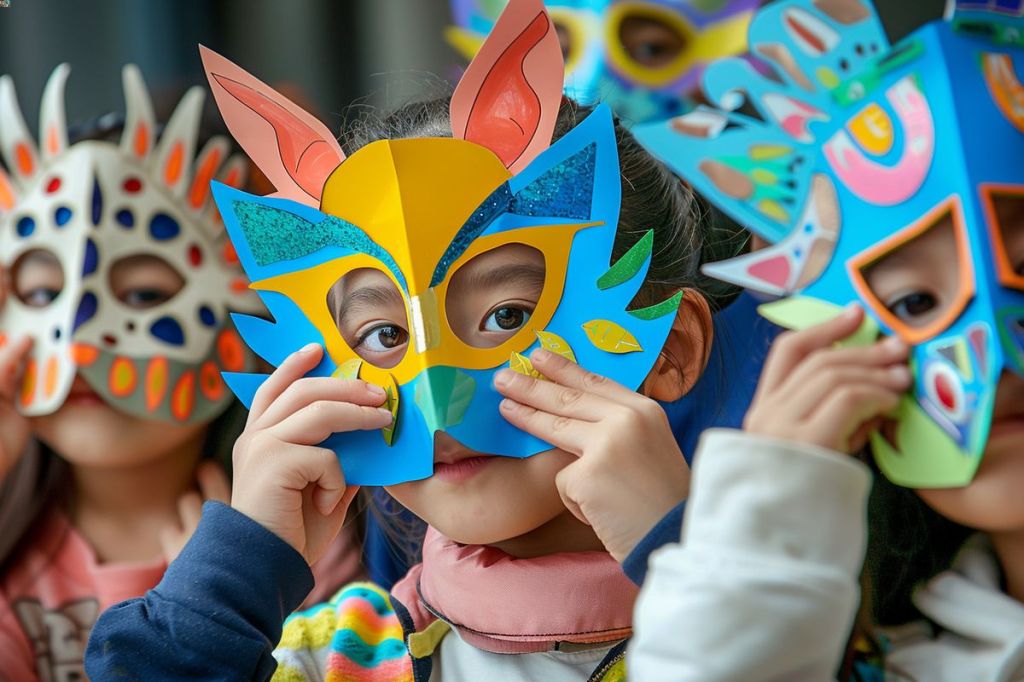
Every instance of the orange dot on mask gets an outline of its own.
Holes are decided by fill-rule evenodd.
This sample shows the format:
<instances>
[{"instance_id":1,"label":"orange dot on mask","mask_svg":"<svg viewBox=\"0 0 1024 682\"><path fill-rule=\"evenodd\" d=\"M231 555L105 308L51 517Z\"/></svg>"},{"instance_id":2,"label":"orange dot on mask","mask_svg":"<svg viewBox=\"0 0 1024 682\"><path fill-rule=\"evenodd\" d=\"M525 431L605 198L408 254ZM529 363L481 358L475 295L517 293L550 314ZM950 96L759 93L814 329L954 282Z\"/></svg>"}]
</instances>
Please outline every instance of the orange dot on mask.
<instances>
[{"instance_id":1,"label":"orange dot on mask","mask_svg":"<svg viewBox=\"0 0 1024 682\"><path fill-rule=\"evenodd\" d=\"M23 407L27 407L34 402L37 380L37 362L33 359L29 359L25 366L22 382L20 400Z\"/></svg>"},{"instance_id":2,"label":"orange dot on mask","mask_svg":"<svg viewBox=\"0 0 1024 682\"><path fill-rule=\"evenodd\" d=\"M145 398L147 410L151 412L157 409L161 403L167 390L169 378L168 362L166 358L160 357L155 357L150 360L147 368L145 382Z\"/></svg>"},{"instance_id":3,"label":"orange dot on mask","mask_svg":"<svg viewBox=\"0 0 1024 682\"><path fill-rule=\"evenodd\" d=\"M173 390L171 398L171 412L175 419L182 421L188 419L192 412L195 400L195 376L193 370L188 370L182 374Z\"/></svg>"},{"instance_id":4,"label":"orange dot on mask","mask_svg":"<svg viewBox=\"0 0 1024 682\"><path fill-rule=\"evenodd\" d=\"M231 330L224 330L220 335L217 341L217 348L220 361L221 367L227 371L234 372L240 371L244 368L245 360L244 351L241 340L235 332Z\"/></svg>"},{"instance_id":5,"label":"orange dot on mask","mask_svg":"<svg viewBox=\"0 0 1024 682\"><path fill-rule=\"evenodd\" d=\"M224 396L224 384L219 371L215 363L211 361L207 361L202 366L200 370L200 388L206 399L213 402L218 401Z\"/></svg>"},{"instance_id":6,"label":"orange dot on mask","mask_svg":"<svg viewBox=\"0 0 1024 682\"><path fill-rule=\"evenodd\" d=\"M173 147L164 168L164 181L169 186L175 185L181 177L184 160L184 148L182 142L176 142Z\"/></svg>"},{"instance_id":7,"label":"orange dot on mask","mask_svg":"<svg viewBox=\"0 0 1024 682\"><path fill-rule=\"evenodd\" d=\"M135 390L137 383L137 372L133 361L127 358L121 357L116 358L111 366L109 374L109 388L112 394L118 398L124 398L130 396Z\"/></svg>"},{"instance_id":8,"label":"orange dot on mask","mask_svg":"<svg viewBox=\"0 0 1024 682\"><path fill-rule=\"evenodd\" d=\"M43 389L45 398L49 399L56 393L59 375L59 363L57 355L52 355L46 359L44 374Z\"/></svg>"},{"instance_id":9,"label":"orange dot on mask","mask_svg":"<svg viewBox=\"0 0 1024 682\"><path fill-rule=\"evenodd\" d=\"M81 367L87 367L92 365L99 357L99 349L92 345L76 342L71 345L70 350L70 355L74 363Z\"/></svg>"}]
</instances>

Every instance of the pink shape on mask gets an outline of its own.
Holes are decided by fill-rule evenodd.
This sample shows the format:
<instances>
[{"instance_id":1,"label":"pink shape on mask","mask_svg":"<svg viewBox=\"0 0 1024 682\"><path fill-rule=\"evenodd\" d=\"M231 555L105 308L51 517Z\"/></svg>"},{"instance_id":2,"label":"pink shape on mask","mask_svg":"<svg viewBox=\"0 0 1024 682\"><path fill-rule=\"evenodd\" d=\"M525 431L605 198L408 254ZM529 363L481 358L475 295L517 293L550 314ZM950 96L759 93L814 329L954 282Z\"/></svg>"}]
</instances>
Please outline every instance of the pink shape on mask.
<instances>
[{"instance_id":1,"label":"pink shape on mask","mask_svg":"<svg viewBox=\"0 0 1024 682\"><path fill-rule=\"evenodd\" d=\"M863 151L856 147L847 131L839 131L824 145L824 153L837 177L859 198L876 205L895 205L907 200L921 187L930 168L935 149L935 128L929 105L912 77L907 77L890 88L886 95L895 110L897 118L905 132L903 157L893 166L884 166L867 158Z\"/></svg>"},{"instance_id":2,"label":"pink shape on mask","mask_svg":"<svg viewBox=\"0 0 1024 682\"><path fill-rule=\"evenodd\" d=\"M748 274L754 277L769 283L780 288L785 288L790 276L791 270L789 259L782 255L778 255L768 259L756 262L749 266L747 270Z\"/></svg>"}]
</instances>

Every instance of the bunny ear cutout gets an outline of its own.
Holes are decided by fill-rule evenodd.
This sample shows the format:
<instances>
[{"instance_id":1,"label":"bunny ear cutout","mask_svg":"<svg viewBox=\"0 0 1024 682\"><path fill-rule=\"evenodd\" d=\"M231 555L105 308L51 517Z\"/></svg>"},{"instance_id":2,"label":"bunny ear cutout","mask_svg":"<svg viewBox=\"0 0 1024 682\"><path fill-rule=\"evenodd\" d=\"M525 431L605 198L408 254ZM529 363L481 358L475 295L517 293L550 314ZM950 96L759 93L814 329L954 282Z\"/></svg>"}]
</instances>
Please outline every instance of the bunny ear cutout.
<instances>
[{"instance_id":1,"label":"bunny ear cutout","mask_svg":"<svg viewBox=\"0 0 1024 682\"><path fill-rule=\"evenodd\" d=\"M518 173L550 145L562 97L564 64L557 35L541 0L511 0L460 81L452 98L450 112L454 137L474 142L492 150L513 174Z\"/></svg>"},{"instance_id":2,"label":"bunny ear cutout","mask_svg":"<svg viewBox=\"0 0 1024 682\"><path fill-rule=\"evenodd\" d=\"M65 105L65 85L70 72L70 65L63 63L56 67L46 84L41 102L39 132L42 155L44 161L49 161L65 151L68 145L66 124Z\"/></svg>"},{"instance_id":3,"label":"bunny ear cutout","mask_svg":"<svg viewBox=\"0 0 1024 682\"><path fill-rule=\"evenodd\" d=\"M0 78L0 152L13 181L18 188L25 188L39 170L39 155L34 141L30 134L17 101L13 80L9 76L5 75Z\"/></svg>"},{"instance_id":4,"label":"bunny ear cutout","mask_svg":"<svg viewBox=\"0 0 1024 682\"><path fill-rule=\"evenodd\" d=\"M126 104L126 120L120 143L124 153L141 161L147 158L154 145L156 122L151 100L140 70L133 63L124 67L122 71L122 83Z\"/></svg>"},{"instance_id":5,"label":"bunny ear cutout","mask_svg":"<svg viewBox=\"0 0 1024 682\"><path fill-rule=\"evenodd\" d=\"M277 188L279 196L317 207L328 176L341 164L345 157L338 142L324 124L289 100L227 59L200 45L201 57L219 110L233 136L257 166Z\"/></svg>"},{"instance_id":6,"label":"bunny ear cutout","mask_svg":"<svg viewBox=\"0 0 1024 682\"><path fill-rule=\"evenodd\" d=\"M155 174L171 192L179 196L184 194L190 182L192 161L194 156L205 93L199 86L190 89L181 100L164 129L152 161Z\"/></svg>"},{"instance_id":7,"label":"bunny ear cutout","mask_svg":"<svg viewBox=\"0 0 1024 682\"><path fill-rule=\"evenodd\" d=\"M12 208L17 199L17 195L8 174L0 167L0 215Z\"/></svg>"}]
</instances>

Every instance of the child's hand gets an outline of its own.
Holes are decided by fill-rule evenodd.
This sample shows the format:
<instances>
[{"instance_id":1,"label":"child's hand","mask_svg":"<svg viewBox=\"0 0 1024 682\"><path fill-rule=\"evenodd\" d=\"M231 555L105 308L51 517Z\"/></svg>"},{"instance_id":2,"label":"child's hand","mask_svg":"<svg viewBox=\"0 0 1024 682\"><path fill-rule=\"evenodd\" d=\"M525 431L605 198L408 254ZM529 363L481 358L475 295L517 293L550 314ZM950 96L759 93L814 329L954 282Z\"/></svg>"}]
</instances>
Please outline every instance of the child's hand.
<instances>
[{"instance_id":1,"label":"child's hand","mask_svg":"<svg viewBox=\"0 0 1024 682\"><path fill-rule=\"evenodd\" d=\"M585 370L565 358L540 349L530 356L535 368L551 381L542 381L507 370L498 373L494 384L506 398L501 405L502 414L510 423L580 458L558 473L556 483L565 506L582 521L590 525L612 556L621 562L660 519L688 495L690 473L662 408L654 401L604 377Z\"/></svg>"},{"instance_id":2,"label":"child's hand","mask_svg":"<svg viewBox=\"0 0 1024 682\"><path fill-rule=\"evenodd\" d=\"M201 517L203 502L212 500L229 504L231 495L231 485L224 470L216 461L208 460L200 463L197 468L196 475L199 490L186 492L178 500L179 521L161 531L160 540L168 564L177 557L197 528Z\"/></svg>"},{"instance_id":3,"label":"child's hand","mask_svg":"<svg viewBox=\"0 0 1024 682\"><path fill-rule=\"evenodd\" d=\"M744 421L744 429L751 433L815 445L846 453L856 452L864 446L870 433L878 427L884 415L897 407L902 393L909 389L913 380L906 364L909 349L900 339L892 337L866 347L838 348L833 345L854 333L864 320L864 311L859 308L850 308L833 320L798 332L789 332L777 338L766 362L756 394Z\"/></svg>"},{"instance_id":4,"label":"child's hand","mask_svg":"<svg viewBox=\"0 0 1024 682\"><path fill-rule=\"evenodd\" d=\"M30 433L28 420L17 411L16 405L18 393L28 354L33 344L33 338L25 336L14 339L5 339L0 345L0 482L14 466L26 448Z\"/></svg>"},{"instance_id":5,"label":"child's hand","mask_svg":"<svg viewBox=\"0 0 1024 682\"><path fill-rule=\"evenodd\" d=\"M315 563L339 531L357 488L346 486L337 457L332 451L317 445L335 432L382 429L392 423L391 411L379 407L385 400L384 390L366 383L326 377L303 377L321 360L323 349L317 345L310 345L290 356L257 391L252 404L246 428L234 447L234 474L232 506L275 533L304 556L310 564Z\"/></svg>"}]
</instances>

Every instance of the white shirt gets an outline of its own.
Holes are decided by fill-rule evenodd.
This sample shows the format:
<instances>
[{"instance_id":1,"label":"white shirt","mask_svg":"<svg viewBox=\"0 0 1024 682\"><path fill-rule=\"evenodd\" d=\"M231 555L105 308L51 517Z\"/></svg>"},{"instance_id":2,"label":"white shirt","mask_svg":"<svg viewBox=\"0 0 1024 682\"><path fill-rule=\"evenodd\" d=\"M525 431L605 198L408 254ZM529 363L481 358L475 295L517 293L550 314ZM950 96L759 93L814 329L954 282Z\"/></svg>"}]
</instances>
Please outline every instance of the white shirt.
<instances>
[{"instance_id":1,"label":"white shirt","mask_svg":"<svg viewBox=\"0 0 1024 682\"><path fill-rule=\"evenodd\" d=\"M551 682L586 682L615 644L604 647L571 652L550 651L525 654L501 654L488 652L466 643L454 629L445 635L433 657L431 682L465 682L470 681L493 682L522 682L526 681Z\"/></svg>"}]
</instances>

